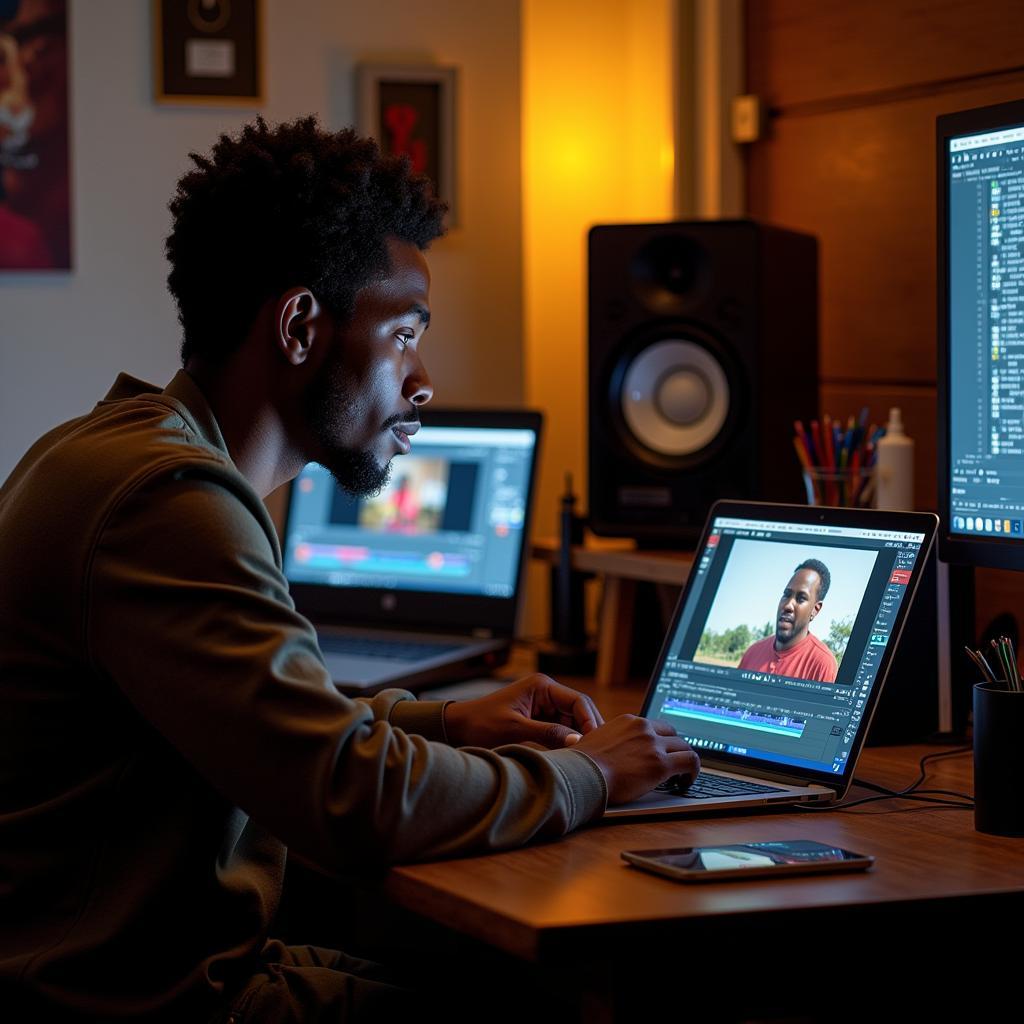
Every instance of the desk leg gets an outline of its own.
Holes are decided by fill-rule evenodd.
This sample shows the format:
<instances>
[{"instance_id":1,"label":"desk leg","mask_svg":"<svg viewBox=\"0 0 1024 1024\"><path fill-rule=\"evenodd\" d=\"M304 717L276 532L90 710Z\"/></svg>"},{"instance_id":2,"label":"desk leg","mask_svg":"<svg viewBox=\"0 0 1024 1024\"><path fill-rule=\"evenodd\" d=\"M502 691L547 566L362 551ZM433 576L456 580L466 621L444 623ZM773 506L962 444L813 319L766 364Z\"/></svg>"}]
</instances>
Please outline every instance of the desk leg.
<instances>
[{"instance_id":1,"label":"desk leg","mask_svg":"<svg viewBox=\"0 0 1024 1024\"><path fill-rule=\"evenodd\" d=\"M625 682L628 677L633 626L633 615L636 597L636 581L607 575L604 579L601 606L596 679L598 686L609 686L616 682Z\"/></svg>"}]
</instances>

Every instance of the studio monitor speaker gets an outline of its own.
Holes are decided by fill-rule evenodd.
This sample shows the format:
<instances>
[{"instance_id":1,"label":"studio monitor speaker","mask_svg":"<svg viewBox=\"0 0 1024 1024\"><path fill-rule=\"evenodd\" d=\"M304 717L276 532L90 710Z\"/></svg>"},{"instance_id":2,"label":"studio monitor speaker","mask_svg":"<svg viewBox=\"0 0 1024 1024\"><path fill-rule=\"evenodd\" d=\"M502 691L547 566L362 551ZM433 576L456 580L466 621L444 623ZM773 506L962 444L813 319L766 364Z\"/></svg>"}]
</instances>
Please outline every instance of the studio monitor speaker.
<instances>
[{"instance_id":1,"label":"studio monitor speaker","mask_svg":"<svg viewBox=\"0 0 1024 1024\"><path fill-rule=\"evenodd\" d=\"M744 220L595 226L589 234L589 525L598 534L636 537L643 546L683 546L696 541L710 505L721 497L779 501L805 501L798 461L792 445L793 421L817 416L817 243L813 237Z\"/></svg>"}]
</instances>

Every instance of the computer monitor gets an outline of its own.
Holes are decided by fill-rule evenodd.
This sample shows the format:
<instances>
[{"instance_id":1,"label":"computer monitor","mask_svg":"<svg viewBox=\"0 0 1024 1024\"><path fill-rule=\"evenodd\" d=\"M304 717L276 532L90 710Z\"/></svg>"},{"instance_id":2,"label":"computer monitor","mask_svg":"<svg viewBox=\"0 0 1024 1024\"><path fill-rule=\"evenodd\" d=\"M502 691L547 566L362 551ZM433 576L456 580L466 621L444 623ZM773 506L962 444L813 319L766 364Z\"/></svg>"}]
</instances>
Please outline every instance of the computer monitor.
<instances>
[{"instance_id":1,"label":"computer monitor","mask_svg":"<svg viewBox=\"0 0 1024 1024\"><path fill-rule=\"evenodd\" d=\"M941 116L937 121L938 195L938 366L940 558L954 565L1024 569L1024 155L1024 100Z\"/></svg>"},{"instance_id":2,"label":"computer monitor","mask_svg":"<svg viewBox=\"0 0 1024 1024\"><path fill-rule=\"evenodd\" d=\"M1024 106L1023 100L941 116L937 119L938 393L939 616L940 724L957 736L963 733L972 701L972 684L981 680L963 652L980 644L975 625L975 567L1024 569L1024 253Z\"/></svg>"}]
</instances>

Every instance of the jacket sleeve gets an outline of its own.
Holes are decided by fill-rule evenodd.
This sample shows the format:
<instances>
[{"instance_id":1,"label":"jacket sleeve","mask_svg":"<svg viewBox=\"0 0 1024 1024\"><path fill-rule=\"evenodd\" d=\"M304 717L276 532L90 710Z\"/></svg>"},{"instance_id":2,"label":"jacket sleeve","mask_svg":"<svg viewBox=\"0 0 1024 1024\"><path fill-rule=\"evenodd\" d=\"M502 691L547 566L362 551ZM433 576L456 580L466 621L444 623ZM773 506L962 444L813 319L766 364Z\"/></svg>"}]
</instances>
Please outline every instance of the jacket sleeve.
<instances>
[{"instance_id":1,"label":"jacket sleeve","mask_svg":"<svg viewBox=\"0 0 1024 1024\"><path fill-rule=\"evenodd\" d=\"M94 669L113 682L152 726L219 791L292 848L329 870L513 847L537 836L559 836L601 813L605 803L604 780L590 758L569 749L547 753L516 745L495 750L454 748L426 737L443 737L442 704L418 703L402 690L389 690L368 701L346 699L331 684L311 624L294 609L263 511L252 507L255 497L210 471L196 474L161 472L127 492L116 504L94 546L83 613L84 644Z\"/></svg>"}]
</instances>

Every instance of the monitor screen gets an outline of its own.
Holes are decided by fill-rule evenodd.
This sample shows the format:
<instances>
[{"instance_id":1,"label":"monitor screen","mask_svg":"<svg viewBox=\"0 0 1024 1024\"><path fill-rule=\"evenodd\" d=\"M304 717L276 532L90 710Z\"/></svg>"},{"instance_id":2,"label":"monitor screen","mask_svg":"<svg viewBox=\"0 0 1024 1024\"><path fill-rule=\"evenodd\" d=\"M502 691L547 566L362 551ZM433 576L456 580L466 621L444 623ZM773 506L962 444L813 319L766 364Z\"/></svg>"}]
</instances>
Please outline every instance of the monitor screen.
<instances>
[{"instance_id":1,"label":"monitor screen","mask_svg":"<svg viewBox=\"0 0 1024 1024\"><path fill-rule=\"evenodd\" d=\"M944 239L940 285L940 334L944 339L939 389L945 394L941 477L947 485L940 498L947 541L974 541L961 549L990 552L982 561L998 564L998 552L1024 546L1024 377L1024 110L999 108L1014 121L993 126L991 109L940 118L940 239Z\"/></svg>"},{"instance_id":2,"label":"monitor screen","mask_svg":"<svg viewBox=\"0 0 1024 1024\"><path fill-rule=\"evenodd\" d=\"M313 463L305 468L292 487L284 549L284 573L292 584L317 584L337 588L379 588L509 597L515 592L521 558L537 434L534 429L473 426L435 426L424 424L413 440L413 453L395 459L389 484L376 496L357 500L338 487L326 469Z\"/></svg>"},{"instance_id":3,"label":"monitor screen","mask_svg":"<svg viewBox=\"0 0 1024 1024\"><path fill-rule=\"evenodd\" d=\"M872 694L913 573L919 572L924 533L811 523L716 517L693 567L685 601L677 613L644 714L671 723L696 749L834 774L843 773L861 720L871 707Z\"/></svg>"}]
</instances>

